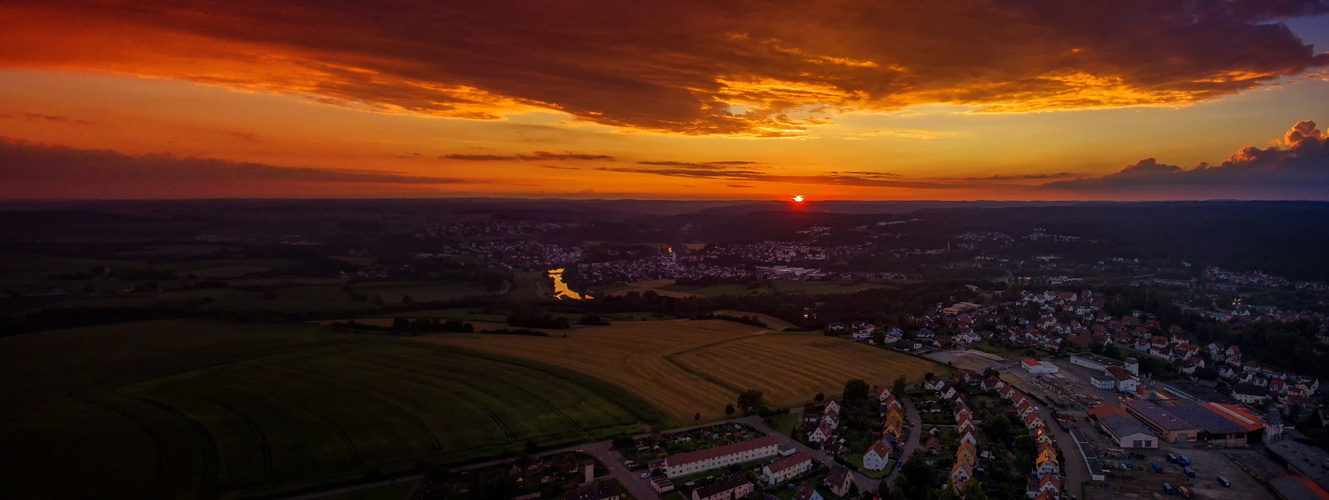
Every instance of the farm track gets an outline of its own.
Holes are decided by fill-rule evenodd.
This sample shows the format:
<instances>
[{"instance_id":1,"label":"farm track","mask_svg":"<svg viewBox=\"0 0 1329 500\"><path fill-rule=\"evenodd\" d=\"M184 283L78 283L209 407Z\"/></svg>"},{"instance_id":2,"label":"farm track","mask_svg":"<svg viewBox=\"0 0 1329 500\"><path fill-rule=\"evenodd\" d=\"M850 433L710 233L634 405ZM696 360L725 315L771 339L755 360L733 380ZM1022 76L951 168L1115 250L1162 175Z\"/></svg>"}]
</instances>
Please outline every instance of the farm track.
<instances>
[{"instance_id":1,"label":"farm track","mask_svg":"<svg viewBox=\"0 0 1329 500\"><path fill-rule=\"evenodd\" d=\"M197 494L201 496L217 493L217 480L220 468L220 458L218 454L218 449L211 433L203 424L187 414L172 406L156 399L148 397L125 396L132 398L174 417L188 428L197 445L199 452L198 474L200 481Z\"/></svg>"}]
</instances>

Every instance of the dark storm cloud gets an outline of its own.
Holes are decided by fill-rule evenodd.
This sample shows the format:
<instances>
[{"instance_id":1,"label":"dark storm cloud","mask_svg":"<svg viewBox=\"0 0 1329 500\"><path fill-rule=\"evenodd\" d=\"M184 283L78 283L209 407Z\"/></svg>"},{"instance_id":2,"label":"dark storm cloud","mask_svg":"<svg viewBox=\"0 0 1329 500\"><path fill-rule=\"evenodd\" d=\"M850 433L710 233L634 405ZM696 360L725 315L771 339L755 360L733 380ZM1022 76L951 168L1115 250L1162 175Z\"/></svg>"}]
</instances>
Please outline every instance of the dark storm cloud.
<instances>
[{"instance_id":1,"label":"dark storm cloud","mask_svg":"<svg viewBox=\"0 0 1329 500\"><path fill-rule=\"evenodd\" d=\"M608 155L580 153L556 153L541 151L537 151L527 155L522 154L506 155L482 154L450 154L439 156L440 159L446 159L468 161L544 161L575 160L596 161L594 160L615 161L614 157Z\"/></svg>"},{"instance_id":2,"label":"dark storm cloud","mask_svg":"<svg viewBox=\"0 0 1329 500\"><path fill-rule=\"evenodd\" d=\"M1048 189L1111 193L1120 195L1166 193L1185 198L1276 198L1329 199L1329 139L1311 120L1296 123L1284 136L1283 147L1271 146L1263 148L1248 145L1222 163L1215 165L1203 163L1190 168L1160 163L1151 157L1127 166L1120 171L1106 176L1053 182L1043 186Z\"/></svg>"},{"instance_id":3,"label":"dark storm cloud","mask_svg":"<svg viewBox=\"0 0 1329 500\"><path fill-rule=\"evenodd\" d=\"M208 196L218 185L242 185L260 187L276 183L323 184L355 184L440 185L488 182L477 179L414 176L390 172L287 167L207 158L185 158L163 155L132 156L109 150L83 150L0 138L0 197L27 197L51 187L65 193L113 193L122 190L136 194L149 193L159 196L197 190L198 196Z\"/></svg>"},{"instance_id":4,"label":"dark storm cloud","mask_svg":"<svg viewBox=\"0 0 1329 500\"><path fill-rule=\"evenodd\" d=\"M1283 0L1195 1L1191 0L906 2L866 0L799 1L537 2L502 0L479 2L261 2L254 0L196 3L54 0L0 9L0 17L24 20L0 32L0 65L19 67L101 70L311 95L325 103L491 120L524 109L558 110L584 121L638 129L689 134L740 134L771 137L796 136L848 109L891 110L916 103L972 104L992 113L1148 105L1184 105L1229 95L1329 63L1329 55L1317 54L1277 19L1324 13L1324 2Z\"/></svg>"},{"instance_id":5,"label":"dark storm cloud","mask_svg":"<svg viewBox=\"0 0 1329 500\"><path fill-rule=\"evenodd\" d=\"M990 182L974 183L945 179L937 180L905 180L891 174L868 173L872 175L848 175L848 173L833 173L825 175L791 175L771 173L770 171L745 168L714 168L710 167L698 168L691 166L704 164L687 164L682 168L622 167L600 167L595 170L606 172L645 174L672 177L758 182L792 183L797 184L905 188L932 189L946 189L984 187L1001 187Z\"/></svg>"},{"instance_id":6,"label":"dark storm cloud","mask_svg":"<svg viewBox=\"0 0 1329 500\"><path fill-rule=\"evenodd\" d=\"M996 175L985 177L968 177L964 180L991 180L1000 181L1023 180L1041 180L1066 179L1078 177L1074 174L1066 172L1058 172L1060 173L1042 174L1008 175Z\"/></svg>"},{"instance_id":7,"label":"dark storm cloud","mask_svg":"<svg viewBox=\"0 0 1329 500\"><path fill-rule=\"evenodd\" d=\"M750 169L758 168L762 166L759 162L747 161L718 161L696 162L664 161L638 161L637 163L641 165L656 166L661 166L690 169L711 170Z\"/></svg>"},{"instance_id":8,"label":"dark storm cloud","mask_svg":"<svg viewBox=\"0 0 1329 500\"><path fill-rule=\"evenodd\" d=\"M11 119L19 119L27 121L42 121L74 124L81 125L93 125L92 121L81 119L72 118L67 116L59 115L54 115L26 112L22 112L17 114L0 114L0 118Z\"/></svg>"}]
</instances>

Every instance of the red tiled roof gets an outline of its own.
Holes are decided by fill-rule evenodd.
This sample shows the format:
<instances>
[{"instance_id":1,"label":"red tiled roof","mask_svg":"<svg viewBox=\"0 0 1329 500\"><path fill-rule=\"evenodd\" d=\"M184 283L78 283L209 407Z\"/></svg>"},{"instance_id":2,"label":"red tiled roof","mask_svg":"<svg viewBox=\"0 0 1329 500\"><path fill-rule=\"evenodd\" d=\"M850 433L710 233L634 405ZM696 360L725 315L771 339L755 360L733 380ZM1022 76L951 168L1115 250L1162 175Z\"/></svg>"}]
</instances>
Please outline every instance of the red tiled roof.
<instances>
[{"instance_id":1,"label":"red tiled roof","mask_svg":"<svg viewBox=\"0 0 1329 500\"><path fill-rule=\"evenodd\" d=\"M690 452L668 457L665 460L667 466L677 466L683 464L701 461L726 455L738 453L764 447L778 445L778 439L774 436L767 436L761 438Z\"/></svg>"},{"instance_id":2,"label":"red tiled roof","mask_svg":"<svg viewBox=\"0 0 1329 500\"><path fill-rule=\"evenodd\" d=\"M802 452L776 462L767 466L772 473L776 473L810 460L811 460L811 455Z\"/></svg>"},{"instance_id":3,"label":"red tiled roof","mask_svg":"<svg viewBox=\"0 0 1329 500\"><path fill-rule=\"evenodd\" d=\"M1046 474L1040 482L1040 489L1050 484L1054 487L1059 491L1061 486L1061 482L1055 475L1051 474Z\"/></svg>"},{"instance_id":4,"label":"red tiled roof","mask_svg":"<svg viewBox=\"0 0 1329 500\"><path fill-rule=\"evenodd\" d=\"M873 444L873 445L868 451L867 453L874 453L878 456L886 459L889 455L890 447L883 440L879 440Z\"/></svg>"}]
</instances>

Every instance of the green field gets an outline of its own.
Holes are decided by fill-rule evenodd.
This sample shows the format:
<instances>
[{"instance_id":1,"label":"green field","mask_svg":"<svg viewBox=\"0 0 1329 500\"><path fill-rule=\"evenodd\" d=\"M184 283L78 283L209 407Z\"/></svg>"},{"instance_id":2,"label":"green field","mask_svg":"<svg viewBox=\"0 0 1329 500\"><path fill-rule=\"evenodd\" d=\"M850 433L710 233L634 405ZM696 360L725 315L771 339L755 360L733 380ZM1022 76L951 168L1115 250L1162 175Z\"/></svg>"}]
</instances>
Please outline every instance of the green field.
<instances>
[{"instance_id":1,"label":"green field","mask_svg":"<svg viewBox=\"0 0 1329 500\"><path fill-rule=\"evenodd\" d=\"M488 293L484 287L477 283L462 283L454 282L388 282L370 283L354 286L354 291L371 297L376 296L380 297L387 303L392 304L401 303L404 297L409 296L413 300L418 302L451 300L470 296L482 296Z\"/></svg>"},{"instance_id":2,"label":"green field","mask_svg":"<svg viewBox=\"0 0 1329 500\"><path fill-rule=\"evenodd\" d=\"M172 305L191 304L206 300L203 308L212 310L255 311L263 310L281 313L309 313L371 310L377 307L371 300L356 301L339 286L332 285L272 288L268 293L230 288L215 288L119 295L95 295L91 296L73 295L64 298L58 305L68 307L147 307L159 304Z\"/></svg>"},{"instance_id":3,"label":"green field","mask_svg":"<svg viewBox=\"0 0 1329 500\"><path fill-rule=\"evenodd\" d=\"M210 497L239 491L243 497L362 480L417 470L420 464L455 463L516 452L530 439L545 447L601 439L663 419L660 412L620 389L584 375L533 362L390 338L330 334L324 328L301 325L257 325L183 321L160 321L47 332L0 339L0 377L11 383L0 389L6 403L0 411L0 465L6 472L0 488L2 498L147 497Z\"/></svg>"},{"instance_id":4,"label":"green field","mask_svg":"<svg viewBox=\"0 0 1329 500\"><path fill-rule=\"evenodd\" d=\"M513 270L511 279L513 286L506 298L512 300L542 300L551 298L553 294L553 289L545 280L543 272L529 272Z\"/></svg>"}]
</instances>

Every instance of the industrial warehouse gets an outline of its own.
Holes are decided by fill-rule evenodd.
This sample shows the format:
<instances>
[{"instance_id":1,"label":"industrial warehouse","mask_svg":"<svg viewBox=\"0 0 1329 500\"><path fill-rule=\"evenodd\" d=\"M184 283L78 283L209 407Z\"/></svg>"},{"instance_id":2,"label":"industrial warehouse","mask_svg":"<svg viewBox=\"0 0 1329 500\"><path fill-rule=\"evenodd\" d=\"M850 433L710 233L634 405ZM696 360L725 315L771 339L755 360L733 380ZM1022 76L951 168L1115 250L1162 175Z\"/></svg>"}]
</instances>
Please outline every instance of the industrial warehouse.
<instances>
[{"instance_id":1,"label":"industrial warehouse","mask_svg":"<svg viewBox=\"0 0 1329 500\"><path fill-rule=\"evenodd\" d=\"M1137 418L1165 440L1172 443L1194 441L1204 441L1214 445L1230 447L1244 447L1252 438L1259 443L1263 424L1256 419L1250 422L1243 421L1231 412L1218 413L1209 407L1187 400L1178 399L1168 400L1132 399L1124 401L1123 407L1130 416Z\"/></svg>"}]
</instances>

